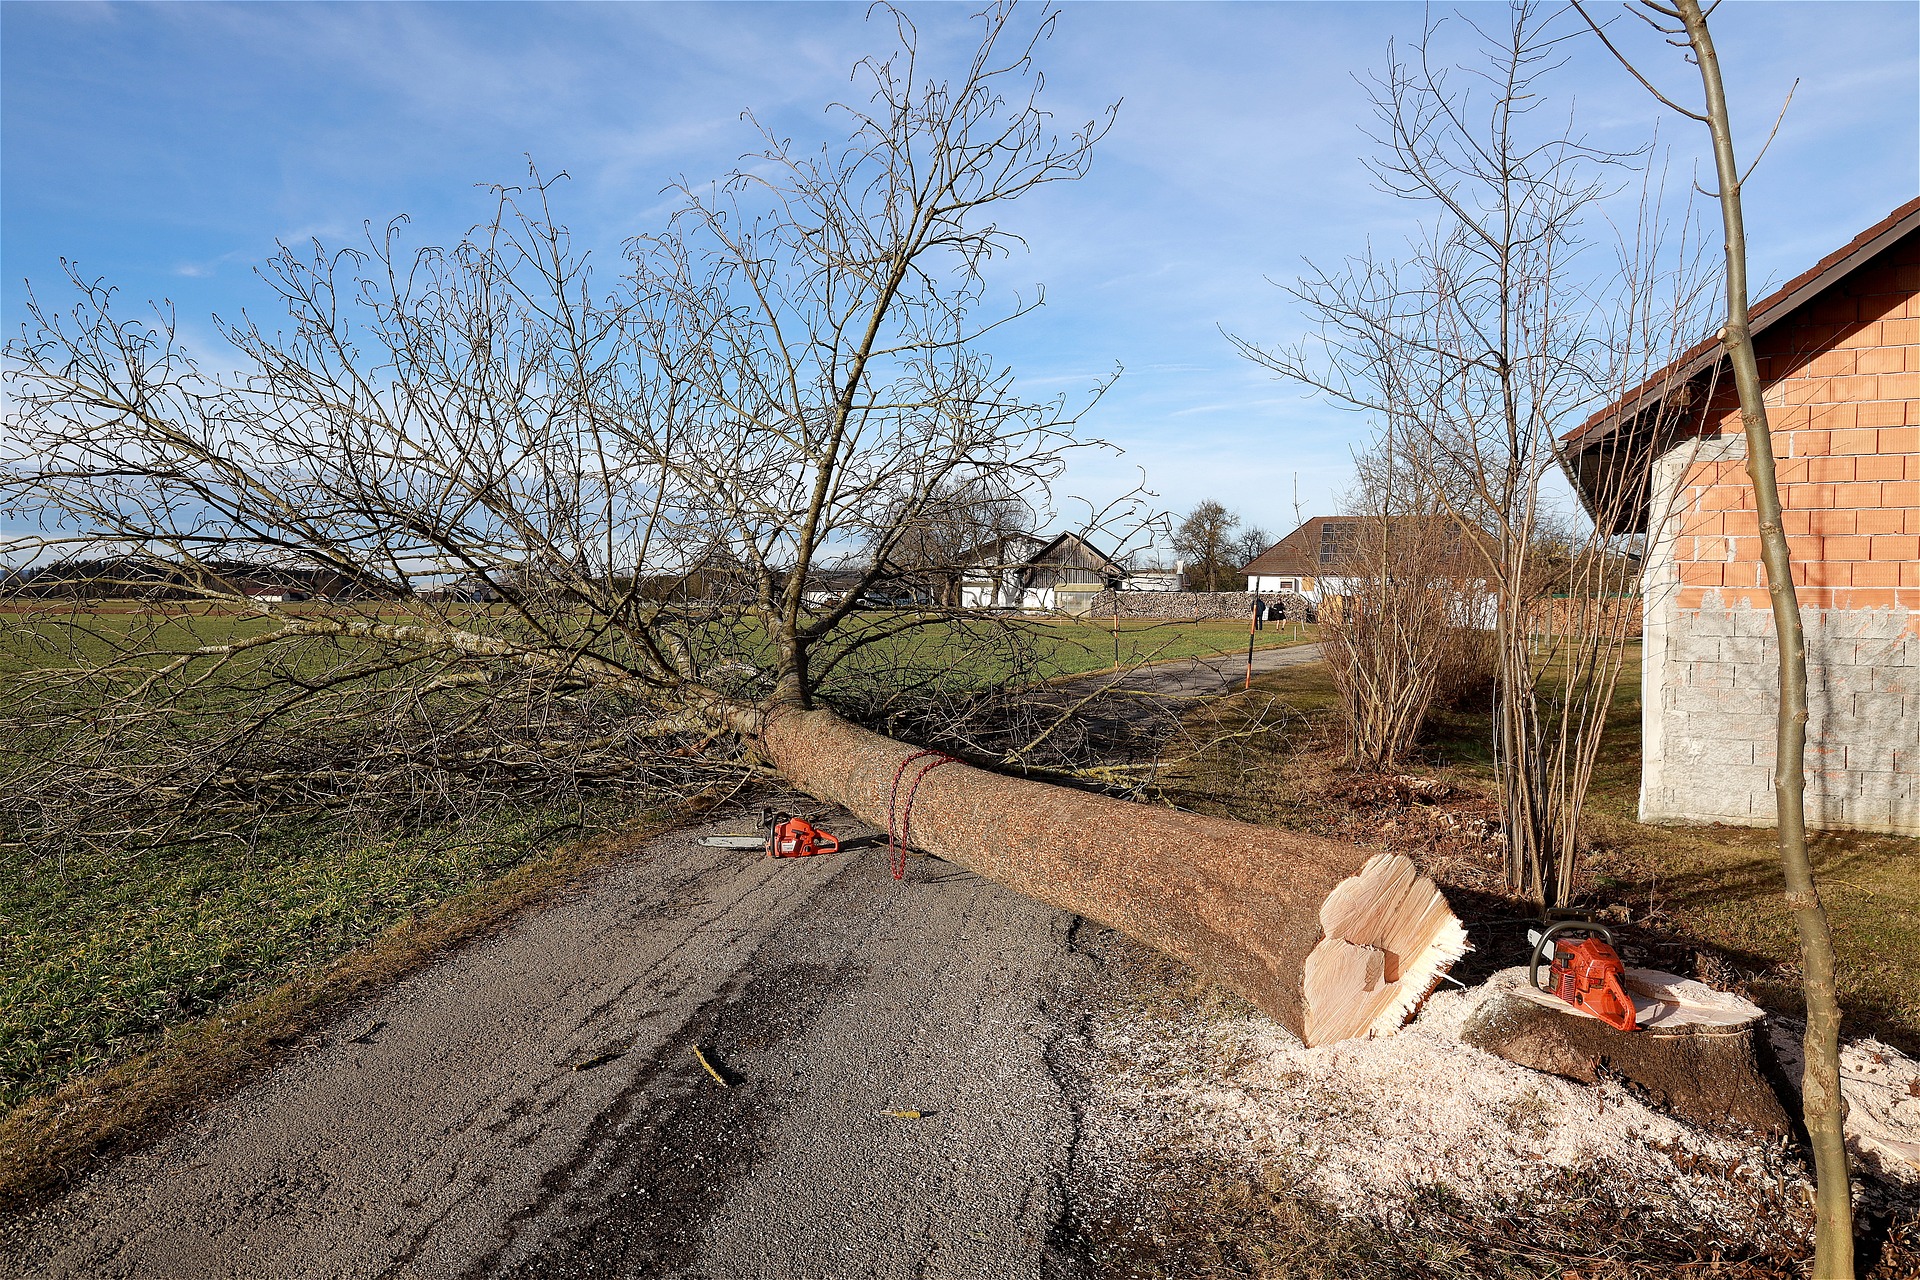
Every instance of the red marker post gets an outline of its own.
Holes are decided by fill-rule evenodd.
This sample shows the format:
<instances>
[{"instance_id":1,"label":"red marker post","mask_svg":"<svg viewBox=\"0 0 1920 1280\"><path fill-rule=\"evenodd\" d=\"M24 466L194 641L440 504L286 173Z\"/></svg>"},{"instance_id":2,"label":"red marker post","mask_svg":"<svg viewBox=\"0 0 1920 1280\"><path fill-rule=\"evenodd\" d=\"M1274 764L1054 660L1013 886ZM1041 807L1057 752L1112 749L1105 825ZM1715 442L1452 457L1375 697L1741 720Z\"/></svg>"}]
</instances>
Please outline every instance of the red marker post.
<instances>
[{"instance_id":1,"label":"red marker post","mask_svg":"<svg viewBox=\"0 0 1920 1280\"><path fill-rule=\"evenodd\" d=\"M1249 637L1245 683L1242 691L1250 691L1253 666L1255 639L1255 632L1261 629L1261 602L1256 596L1251 604Z\"/></svg>"}]
</instances>

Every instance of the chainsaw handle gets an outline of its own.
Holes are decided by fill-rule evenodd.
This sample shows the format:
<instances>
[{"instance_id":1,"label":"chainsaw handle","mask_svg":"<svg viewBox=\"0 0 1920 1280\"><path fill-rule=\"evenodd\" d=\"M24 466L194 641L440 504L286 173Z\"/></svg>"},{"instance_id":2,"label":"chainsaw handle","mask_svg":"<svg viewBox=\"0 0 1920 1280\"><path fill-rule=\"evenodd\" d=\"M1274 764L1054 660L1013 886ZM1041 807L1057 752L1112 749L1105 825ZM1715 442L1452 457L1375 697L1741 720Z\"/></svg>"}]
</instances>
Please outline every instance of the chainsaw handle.
<instances>
[{"instance_id":1,"label":"chainsaw handle","mask_svg":"<svg viewBox=\"0 0 1920 1280\"><path fill-rule=\"evenodd\" d=\"M1547 923L1534 947L1530 959L1528 976L1530 984L1537 990L1550 990L1538 984L1538 971L1542 957L1557 934L1571 930L1579 930L1598 935L1611 947L1613 940L1612 932L1606 925L1595 922L1569 918Z\"/></svg>"},{"instance_id":2,"label":"chainsaw handle","mask_svg":"<svg viewBox=\"0 0 1920 1280\"><path fill-rule=\"evenodd\" d=\"M816 853L823 854L832 854L840 851L840 842L837 838L817 828L813 828L816 845Z\"/></svg>"}]
</instances>

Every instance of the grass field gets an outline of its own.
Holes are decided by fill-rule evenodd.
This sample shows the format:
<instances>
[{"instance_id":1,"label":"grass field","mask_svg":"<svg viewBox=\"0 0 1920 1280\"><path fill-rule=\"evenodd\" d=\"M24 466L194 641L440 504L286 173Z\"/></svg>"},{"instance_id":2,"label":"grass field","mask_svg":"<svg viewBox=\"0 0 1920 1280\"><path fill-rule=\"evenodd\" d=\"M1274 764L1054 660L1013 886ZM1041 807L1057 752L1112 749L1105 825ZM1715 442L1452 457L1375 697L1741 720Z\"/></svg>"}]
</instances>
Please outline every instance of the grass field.
<instances>
[{"instance_id":1,"label":"grass field","mask_svg":"<svg viewBox=\"0 0 1920 1280\"><path fill-rule=\"evenodd\" d=\"M1042 679L1134 664L1212 655L1244 648L1250 635L1246 620L1171 621L1147 619L1012 617L971 627L971 636L989 636L1000 629L1018 635L1023 651L1015 658L1012 646L975 641L964 646L965 664L954 669L955 677L975 686L1000 682L1033 666L1032 676ZM186 606L163 611L130 606L0 605L0 675L100 660L136 630L149 646L221 645L262 634L275 625L266 619ZM936 622L861 648L851 666L863 670L951 659L960 627ZM1317 634L1312 626L1272 624L1251 637L1259 648L1311 642ZM860 626L890 624L901 614L856 615L845 634L857 634ZM283 606L292 617L325 612L326 605ZM743 640L736 632L728 643L762 652L765 641ZM380 613L382 621L410 621L414 616L398 611ZM457 626L463 619L457 610L446 619Z\"/></svg>"},{"instance_id":2,"label":"grass field","mask_svg":"<svg viewBox=\"0 0 1920 1280\"><path fill-rule=\"evenodd\" d=\"M174 1030L220 1013L332 961L491 883L563 843L662 816L640 805L609 802L576 808L499 810L461 826L389 831L372 836L312 823L269 824L219 840L139 853L104 850L51 857L0 852L0 1110L159 1044ZM1109 622L1048 620L1031 627L1038 665L1025 673L1039 679L1111 667L1117 646L1123 663L1162 660L1237 650L1247 642L1245 622L1157 623L1123 620L1117 635ZM32 668L99 658L107 646L70 627L57 610L31 616L17 611L0 620L0 678ZM262 621L198 613L171 623L171 642L219 643L263 629ZM862 663L940 663L940 633L931 628L893 647L874 645ZM964 686L1003 678L1006 671L972 649L970 662L950 674ZM152 623L151 616L104 610L87 615L86 626L119 630ZM1307 641L1312 633L1274 628L1258 633L1262 646Z\"/></svg>"},{"instance_id":3,"label":"grass field","mask_svg":"<svg viewBox=\"0 0 1920 1280\"><path fill-rule=\"evenodd\" d=\"M552 845L594 827L638 818L610 808L597 812L497 813L481 824L409 832L378 841L307 825L264 830L253 840L222 841L126 855L95 854L8 867L0 879L0 1108L155 1045L171 1029L245 1000L300 972L321 966L453 897L473 891Z\"/></svg>"}]
</instances>

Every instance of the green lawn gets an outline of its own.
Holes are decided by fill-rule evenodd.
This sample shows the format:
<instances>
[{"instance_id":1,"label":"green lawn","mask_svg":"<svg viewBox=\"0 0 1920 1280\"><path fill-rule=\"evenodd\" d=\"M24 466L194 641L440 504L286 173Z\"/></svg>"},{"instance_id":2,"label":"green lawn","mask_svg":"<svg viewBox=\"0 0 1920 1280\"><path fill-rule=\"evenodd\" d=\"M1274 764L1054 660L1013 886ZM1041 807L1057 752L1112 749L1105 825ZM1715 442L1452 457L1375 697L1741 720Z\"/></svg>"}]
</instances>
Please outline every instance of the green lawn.
<instances>
[{"instance_id":1,"label":"green lawn","mask_svg":"<svg viewBox=\"0 0 1920 1280\"><path fill-rule=\"evenodd\" d=\"M581 829L580 819L604 824L630 816L608 808L599 812L495 813L482 822L371 841L315 826L263 830L259 836L126 854L70 854L62 860L13 859L0 866L0 1110L156 1043L165 1031L260 993L297 972L315 969L446 900L475 889Z\"/></svg>"}]
</instances>

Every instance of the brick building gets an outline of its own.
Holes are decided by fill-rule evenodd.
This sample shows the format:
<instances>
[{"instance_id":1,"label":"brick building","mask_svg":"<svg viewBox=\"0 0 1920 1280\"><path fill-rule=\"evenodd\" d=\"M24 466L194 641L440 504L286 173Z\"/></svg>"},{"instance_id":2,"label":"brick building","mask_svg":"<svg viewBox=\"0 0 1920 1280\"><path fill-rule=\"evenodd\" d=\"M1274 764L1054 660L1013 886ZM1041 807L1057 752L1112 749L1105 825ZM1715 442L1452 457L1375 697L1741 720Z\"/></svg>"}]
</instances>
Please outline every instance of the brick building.
<instances>
[{"instance_id":1,"label":"brick building","mask_svg":"<svg viewBox=\"0 0 1920 1280\"><path fill-rule=\"evenodd\" d=\"M1811 826L1920 833L1920 199L1915 199L1752 307L1754 338L1775 445L1785 524L1808 644L1809 712L1807 815ZM1642 819L1771 825L1778 658L1732 372L1716 344L1706 344L1566 437L1569 470L1597 517L1646 534Z\"/></svg>"}]
</instances>

